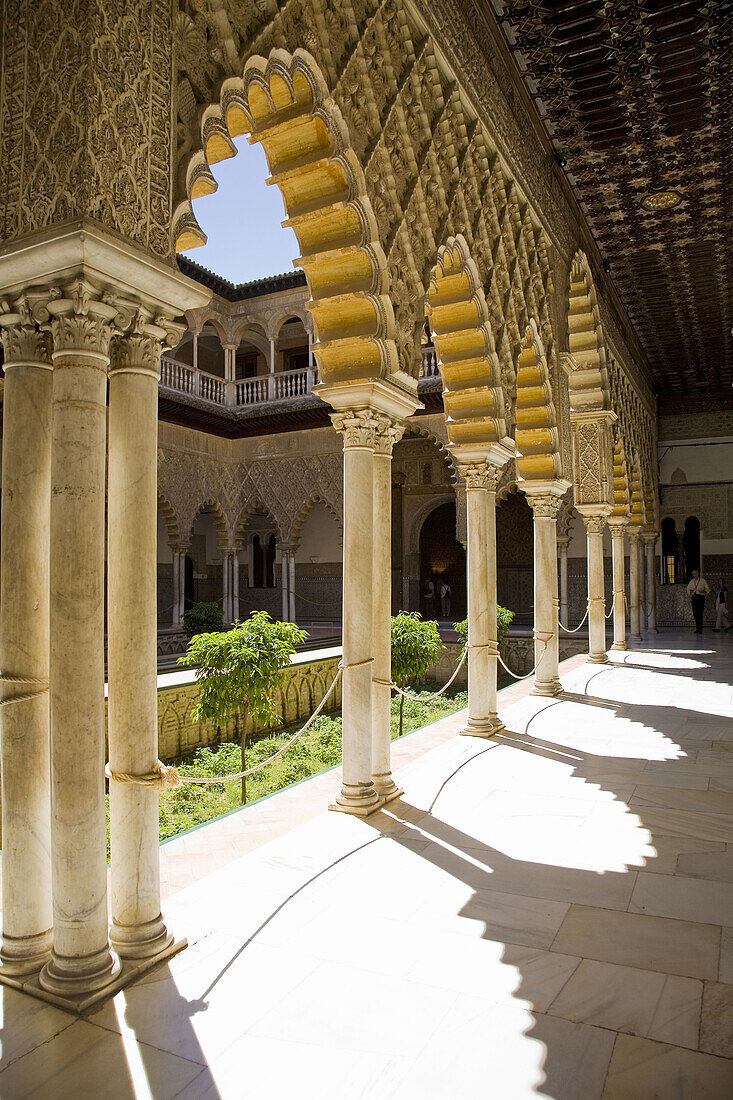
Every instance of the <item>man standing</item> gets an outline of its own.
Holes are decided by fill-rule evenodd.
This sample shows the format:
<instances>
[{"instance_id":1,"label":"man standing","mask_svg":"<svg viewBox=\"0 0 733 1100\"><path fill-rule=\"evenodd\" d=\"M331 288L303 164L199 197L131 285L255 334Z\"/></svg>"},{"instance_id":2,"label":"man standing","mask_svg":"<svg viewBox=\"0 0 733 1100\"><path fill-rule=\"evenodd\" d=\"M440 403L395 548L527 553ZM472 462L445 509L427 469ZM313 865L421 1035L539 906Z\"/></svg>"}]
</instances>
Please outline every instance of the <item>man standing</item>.
<instances>
[{"instance_id":1,"label":"man standing","mask_svg":"<svg viewBox=\"0 0 733 1100\"><path fill-rule=\"evenodd\" d=\"M695 569L692 572L692 579L688 585L688 592L691 598L692 611L695 622L695 633L701 634L703 629L703 619L706 595L710 593L710 589L708 584L705 579L701 577L699 571Z\"/></svg>"},{"instance_id":2,"label":"man standing","mask_svg":"<svg viewBox=\"0 0 733 1100\"><path fill-rule=\"evenodd\" d=\"M716 622L715 631L719 632L723 630L728 631L732 629L728 616L727 609L727 586L724 579L721 577L716 594L715 604L716 612Z\"/></svg>"}]
</instances>

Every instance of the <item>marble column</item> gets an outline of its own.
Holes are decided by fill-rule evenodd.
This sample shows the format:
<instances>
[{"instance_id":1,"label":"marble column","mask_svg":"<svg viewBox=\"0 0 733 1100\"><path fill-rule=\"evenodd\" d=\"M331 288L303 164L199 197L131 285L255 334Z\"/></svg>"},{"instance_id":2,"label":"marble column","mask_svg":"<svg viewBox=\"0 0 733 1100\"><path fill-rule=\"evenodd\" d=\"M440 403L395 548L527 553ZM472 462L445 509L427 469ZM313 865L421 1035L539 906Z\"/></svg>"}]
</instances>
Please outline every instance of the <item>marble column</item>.
<instances>
[{"instance_id":1,"label":"marble column","mask_svg":"<svg viewBox=\"0 0 733 1100\"><path fill-rule=\"evenodd\" d=\"M181 622L180 605L180 573L183 566L181 552L176 548L172 548L172 626L179 626Z\"/></svg>"},{"instance_id":2,"label":"marble column","mask_svg":"<svg viewBox=\"0 0 733 1100\"><path fill-rule=\"evenodd\" d=\"M4 370L2 461L2 493L0 657L4 676L39 680L39 684L3 682L0 715L2 734L2 878L3 920L0 974L16 978L37 971L49 960L52 942L52 913L50 839L50 760L48 679L49 673L49 533L52 375L49 337L36 330L31 316L21 317L30 307L26 301L12 307L18 311L0 317L3 326Z\"/></svg>"},{"instance_id":3,"label":"marble column","mask_svg":"<svg viewBox=\"0 0 733 1100\"><path fill-rule=\"evenodd\" d=\"M54 347L50 530L50 684L53 902L54 928L52 957L40 973L40 985L51 993L72 998L103 989L115 980L120 966L108 941L105 790L104 633L106 398L111 322L117 308L95 297L91 286L80 280L61 297L49 302Z\"/></svg>"},{"instance_id":4,"label":"marble column","mask_svg":"<svg viewBox=\"0 0 733 1100\"><path fill-rule=\"evenodd\" d=\"M229 548L222 548L222 607L224 624L231 623L231 554Z\"/></svg>"},{"instance_id":5,"label":"marble column","mask_svg":"<svg viewBox=\"0 0 733 1100\"><path fill-rule=\"evenodd\" d=\"M240 617L240 602L239 598L240 590L239 567L239 551L237 547L232 550L232 621L239 621Z\"/></svg>"},{"instance_id":6,"label":"marble column","mask_svg":"<svg viewBox=\"0 0 733 1100\"><path fill-rule=\"evenodd\" d=\"M289 589L290 578L289 563L290 552L289 549L281 548L281 583L282 605L282 621L286 622L290 621L290 612Z\"/></svg>"},{"instance_id":7,"label":"marble column","mask_svg":"<svg viewBox=\"0 0 733 1100\"><path fill-rule=\"evenodd\" d=\"M605 515L592 515L582 514L587 534L587 571L589 648L588 659L590 663L608 663L606 648L605 593L603 531L606 521Z\"/></svg>"},{"instance_id":8,"label":"marble column","mask_svg":"<svg viewBox=\"0 0 733 1100\"><path fill-rule=\"evenodd\" d=\"M387 802L403 793L393 780L391 769L391 639L391 560L392 532L391 473L393 446L402 436L404 428L384 418L380 422L374 438L373 525L373 597L372 614L374 657L372 693L372 775L376 793Z\"/></svg>"},{"instance_id":9,"label":"marble column","mask_svg":"<svg viewBox=\"0 0 733 1100\"><path fill-rule=\"evenodd\" d=\"M613 592L613 611L614 639L611 650L627 650L626 637L625 565L625 537L626 521L620 522L609 521L612 544Z\"/></svg>"},{"instance_id":10,"label":"marble column","mask_svg":"<svg viewBox=\"0 0 733 1100\"><path fill-rule=\"evenodd\" d=\"M466 492L467 544L468 631L469 654L468 675L468 719L462 734L487 738L504 729L497 710L496 542L495 495L501 472L496 466L486 463L459 465L459 472L465 480Z\"/></svg>"},{"instance_id":11,"label":"marble column","mask_svg":"<svg viewBox=\"0 0 733 1100\"><path fill-rule=\"evenodd\" d=\"M658 534L654 534L644 538L644 545L646 557L646 584L647 622L649 631L657 633L656 614L657 568L657 562L655 548Z\"/></svg>"},{"instance_id":12,"label":"marble column","mask_svg":"<svg viewBox=\"0 0 733 1100\"><path fill-rule=\"evenodd\" d=\"M153 774L158 757L156 603L158 384L160 339L138 321L139 331L112 339L109 381L108 560L108 732L110 773ZM136 959L154 957L167 949L173 941L161 915L158 790L154 787L109 780L111 858L112 944L121 957Z\"/></svg>"},{"instance_id":13,"label":"marble column","mask_svg":"<svg viewBox=\"0 0 733 1100\"><path fill-rule=\"evenodd\" d=\"M372 707L373 645L373 513L374 443L380 422L370 409L343 410L332 416L334 427L343 434L344 447L343 611L342 766L342 788L330 808L367 817L383 803L373 784L372 765L373 712Z\"/></svg>"},{"instance_id":14,"label":"marble column","mask_svg":"<svg viewBox=\"0 0 733 1100\"><path fill-rule=\"evenodd\" d=\"M647 626L647 607L646 574L645 547L642 535L637 544L637 548L639 560L638 565L639 589L639 619L640 633L646 632Z\"/></svg>"},{"instance_id":15,"label":"marble column","mask_svg":"<svg viewBox=\"0 0 733 1100\"><path fill-rule=\"evenodd\" d=\"M568 599L568 555L570 536L558 536L557 541L559 556L559 614L560 622L567 628L569 624Z\"/></svg>"},{"instance_id":16,"label":"marble column","mask_svg":"<svg viewBox=\"0 0 733 1100\"><path fill-rule=\"evenodd\" d=\"M180 562L179 573L179 588L177 593L178 603L178 624L182 625L186 608L185 605L185 583L186 573L185 568L187 552L187 547L184 546L179 549Z\"/></svg>"},{"instance_id":17,"label":"marble column","mask_svg":"<svg viewBox=\"0 0 733 1100\"><path fill-rule=\"evenodd\" d=\"M629 549L630 610L630 639L635 642L641 642L640 597L640 571L639 567L640 561L640 534L638 528L630 528L628 533Z\"/></svg>"},{"instance_id":18,"label":"marble column","mask_svg":"<svg viewBox=\"0 0 733 1100\"><path fill-rule=\"evenodd\" d=\"M289 618L291 622L296 623L296 557L295 550L291 550L288 565L289 573L288 586Z\"/></svg>"},{"instance_id":19,"label":"marble column","mask_svg":"<svg viewBox=\"0 0 733 1100\"><path fill-rule=\"evenodd\" d=\"M556 520L561 498L548 492L526 493L533 511L534 523L534 641L536 670L532 693L545 696L553 696L561 693L562 687L559 678L558 612L559 608L557 565Z\"/></svg>"}]
</instances>

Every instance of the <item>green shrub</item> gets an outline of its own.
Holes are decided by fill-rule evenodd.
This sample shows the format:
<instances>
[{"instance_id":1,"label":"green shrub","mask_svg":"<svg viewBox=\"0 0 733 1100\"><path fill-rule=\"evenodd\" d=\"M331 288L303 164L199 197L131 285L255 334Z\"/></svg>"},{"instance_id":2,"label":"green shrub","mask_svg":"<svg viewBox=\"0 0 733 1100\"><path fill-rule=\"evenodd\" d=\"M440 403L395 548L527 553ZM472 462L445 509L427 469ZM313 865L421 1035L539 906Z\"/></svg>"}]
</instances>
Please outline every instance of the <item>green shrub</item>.
<instances>
[{"instance_id":1,"label":"green shrub","mask_svg":"<svg viewBox=\"0 0 733 1100\"><path fill-rule=\"evenodd\" d=\"M199 602L184 612L183 623L185 634L190 638L200 634L205 634L221 630L223 625L223 613L217 602Z\"/></svg>"},{"instance_id":2,"label":"green shrub","mask_svg":"<svg viewBox=\"0 0 733 1100\"><path fill-rule=\"evenodd\" d=\"M444 647L439 634L437 624L434 620L423 620L419 612L402 612L391 618L391 668L392 678L400 687L404 687L409 680L421 680L437 660ZM400 695L400 715L399 736L402 732L404 705L404 696Z\"/></svg>"},{"instance_id":3,"label":"green shrub","mask_svg":"<svg viewBox=\"0 0 733 1100\"><path fill-rule=\"evenodd\" d=\"M507 632L514 617L513 612L497 604L497 644L500 644ZM465 618L463 621L454 623L454 629L461 643L465 645L468 639L468 622Z\"/></svg>"}]
</instances>

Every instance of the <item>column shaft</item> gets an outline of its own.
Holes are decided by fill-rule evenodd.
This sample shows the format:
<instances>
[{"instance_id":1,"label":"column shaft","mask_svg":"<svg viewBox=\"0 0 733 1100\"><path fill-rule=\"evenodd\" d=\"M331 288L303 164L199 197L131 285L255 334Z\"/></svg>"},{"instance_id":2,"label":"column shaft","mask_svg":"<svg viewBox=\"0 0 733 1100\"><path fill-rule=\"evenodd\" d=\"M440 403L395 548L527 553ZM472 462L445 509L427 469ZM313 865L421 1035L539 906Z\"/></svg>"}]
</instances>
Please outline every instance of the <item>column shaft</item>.
<instances>
[{"instance_id":1,"label":"column shaft","mask_svg":"<svg viewBox=\"0 0 733 1100\"><path fill-rule=\"evenodd\" d=\"M222 550L222 593L223 597L222 602L223 619L225 624L231 622L230 580L230 553L228 549Z\"/></svg>"},{"instance_id":2,"label":"column shaft","mask_svg":"<svg viewBox=\"0 0 733 1100\"><path fill-rule=\"evenodd\" d=\"M108 555L108 637L109 753L110 771L139 775L153 774L158 755L156 620L157 437L158 345L144 336L131 336L114 342L109 388ZM158 954L172 942L161 915L158 827L158 792L155 787L110 781L112 943L122 957L145 958Z\"/></svg>"},{"instance_id":3,"label":"column shaft","mask_svg":"<svg viewBox=\"0 0 733 1100\"><path fill-rule=\"evenodd\" d=\"M528 496L534 515L534 618L535 661L536 667L533 694L553 696L562 692L559 674L558 612L559 608L557 567L556 516L560 501L555 496Z\"/></svg>"},{"instance_id":4,"label":"column shaft","mask_svg":"<svg viewBox=\"0 0 733 1100\"><path fill-rule=\"evenodd\" d=\"M373 665L372 623L373 549L373 451L375 419L367 413L333 417L335 425L344 435L343 636L343 688L342 692L343 738L342 788L331 808L364 816L373 812L382 803L372 782L372 687Z\"/></svg>"},{"instance_id":5,"label":"column shaft","mask_svg":"<svg viewBox=\"0 0 733 1100\"><path fill-rule=\"evenodd\" d=\"M5 376L3 400L1 582L0 651L4 676L39 680L40 684L2 684L2 864L3 940L0 952L3 973L15 976L38 971L50 955L52 936L50 833L50 774L49 695L44 688L49 676L49 534L52 372L46 338L32 329L17 329L5 334Z\"/></svg>"},{"instance_id":6,"label":"column shaft","mask_svg":"<svg viewBox=\"0 0 733 1100\"><path fill-rule=\"evenodd\" d=\"M606 521L604 516L584 516L583 517L587 532L587 575L589 608L588 613L589 647L588 662L593 663L607 663L605 628L605 593L604 570L603 530Z\"/></svg>"},{"instance_id":7,"label":"column shaft","mask_svg":"<svg viewBox=\"0 0 733 1100\"><path fill-rule=\"evenodd\" d=\"M613 584L613 603L614 641L611 648L615 650L626 650L626 616L625 583L625 544L624 535L625 527L621 525L611 525L612 549Z\"/></svg>"},{"instance_id":8,"label":"column shaft","mask_svg":"<svg viewBox=\"0 0 733 1100\"><path fill-rule=\"evenodd\" d=\"M289 559L290 551L283 549L281 552L281 582L282 604L282 621L286 622L290 621L289 614L290 603L289 602L289 583L290 579L289 566Z\"/></svg>"},{"instance_id":9,"label":"column shaft","mask_svg":"<svg viewBox=\"0 0 733 1100\"><path fill-rule=\"evenodd\" d=\"M42 987L69 997L101 989L113 980L119 967L109 948L108 936L104 762L104 599L106 400L109 329L92 315L67 314L54 323L54 344L50 569L50 687L54 941L52 958L39 975ZM59 312L74 310L73 300L59 300L49 305ZM96 316L115 313L112 308L96 302Z\"/></svg>"},{"instance_id":10,"label":"column shaft","mask_svg":"<svg viewBox=\"0 0 733 1100\"><path fill-rule=\"evenodd\" d=\"M641 642L640 620L639 549L639 535L635 533L629 535L629 567L630 589L630 636L632 641Z\"/></svg>"},{"instance_id":11,"label":"column shaft","mask_svg":"<svg viewBox=\"0 0 733 1100\"><path fill-rule=\"evenodd\" d=\"M239 621L240 616L239 597L240 590L239 581L239 551L235 548L232 554L232 621Z\"/></svg>"},{"instance_id":12,"label":"column shaft","mask_svg":"<svg viewBox=\"0 0 733 1100\"><path fill-rule=\"evenodd\" d=\"M646 574L645 549L643 539L637 540L638 564L639 590L639 620L640 632L646 631L647 627L647 618L648 612L647 607Z\"/></svg>"},{"instance_id":13,"label":"column shaft","mask_svg":"<svg viewBox=\"0 0 733 1100\"><path fill-rule=\"evenodd\" d=\"M489 738L505 727L496 714L497 702L496 689L497 667L495 492L498 470L484 465L458 467L466 480L468 627L469 655L468 682L468 720L462 734Z\"/></svg>"},{"instance_id":14,"label":"column shaft","mask_svg":"<svg viewBox=\"0 0 733 1100\"><path fill-rule=\"evenodd\" d=\"M657 632L656 617L656 603L657 575L656 570L655 539L649 538L644 543L646 554L646 587L648 618L648 629L652 632Z\"/></svg>"},{"instance_id":15,"label":"column shaft","mask_svg":"<svg viewBox=\"0 0 733 1100\"><path fill-rule=\"evenodd\" d=\"M175 549L172 552L172 626L180 626L180 602L179 595L180 585L181 555L179 550Z\"/></svg>"},{"instance_id":16,"label":"column shaft","mask_svg":"<svg viewBox=\"0 0 733 1100\"><path fill-rule=\"evenodd\" d=\"M289 576L288 587L289 609L289 620L294 623L297 621L296 614L296 602L295 598L296 592L296 561L295 550L291 550L289 560Z\"/></svg>"},{"instance_id":17,"label":"column shaft","mask_svg":"<svg viewBox=\"0 0 733 1100\"><path fill-rule=\"evenodd\" d=\"M569 624L568 615L568 540L566 536L562 541L558 541L559 555L559 580L560 602L560 622L567 628Z\"/></svg>"},{"instance_id":18,"label":"column shaft","mask_svg":"<svg viewBox=\"0 0 733 1100\"><path fill-rule=\"evenodd\" d=\"M404 792L394 783L391 769L391 652L391 445L378 447L374 456L373 521L373 634L374 656L372 698L372 775L376 792L387 801Z\"/></svg>"}]
</instances>

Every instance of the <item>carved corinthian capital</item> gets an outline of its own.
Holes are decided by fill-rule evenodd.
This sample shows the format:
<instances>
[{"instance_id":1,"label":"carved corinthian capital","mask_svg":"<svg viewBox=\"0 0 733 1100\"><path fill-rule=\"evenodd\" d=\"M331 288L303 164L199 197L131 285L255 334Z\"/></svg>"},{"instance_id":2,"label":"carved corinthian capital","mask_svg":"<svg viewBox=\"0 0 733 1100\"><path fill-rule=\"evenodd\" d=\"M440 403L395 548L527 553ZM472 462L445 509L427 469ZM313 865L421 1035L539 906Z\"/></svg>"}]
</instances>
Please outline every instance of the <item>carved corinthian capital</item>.
<instances>
[{"instance_id":1,"label":"carved corinthian capital","mask_svg":"<svg viewBox=\"0 0 733 1100\"><path fill-rule=\"evenodd\" d=\"M561 498L550 494L527 494L527 499L529 504L533 511L535 519L549 519L556 520L557 515L562 502Z\"/></svg>"},{"instance_id":2,"label":"carved corinthian capital","mask_svg":"<svg viewBox=\"0 0 733 1100\"><path fill-rule=\"evenodd\" d=\"M379 417L380 424L376 431L374 446L375 455L388 456L392 455L394 446L403 436L405 429L405 425L386 417Z\"/></svg>"},{"instance_id":3,"label":"carved corinthian capital","mask_svg":"<svg viewBox=\"0 0 733 1100\"><path fill-rule=\"evenodd\" d=\"M458 469L459 474L465 481L467 489L481 489L496 492L502 473L502 469L490 463L472 463L470 464L459 464Z\"/></svg>"},{"instance_id":4,"label":"carved corinthian capital","mask_svg":"<svg viewBox=\"0 0 733 1100\"><path fill-rule=\"evenodd\" d=\"M602 535L605 526L607 521L605 516L601 515L590 516L584 515L583 519L587 532L590 534Z\"/></svg>"},{"instance_id":5,"label":"carved corinthian capital","mask_svg":"<svg viewBox=\"0 0 733 1100\"><path fill-rule=\"evenodd\" d=\"M106 361L109 355L109 345L116 328L113 322L118 314L118 307L105 299L96 287L80 277L62 289L60 297L55 297L48 302L47 309L51 317L50 328L53 339L53 357L72 355L91 357Z\"/></svg>"},{"instance_id":6,"label":"carved corinthian capital","mask_svg":"<svg viewBox=\"0 0 733 1100\"><path fill-rule=\"evenodd\" d=\"M6 369L14 364L33 365L51 369L51 343L49 335L39 328L36 315L37 297L26 295L11 304L7 302L0 302L0 328Z\"/></svg>"},{"instance_id":7,"label":"carved corinthian capital","mask_svg":"<svg viewBox=\"0 0 733 1100\"><path fill-rule=\"evenodd\" d=\"M380 416L370 409L346 409L330 415L335 429L342 434L344 442L344 449L374 449L378 435L382 430L384 418Z\"/></svg>"}]
</instances>

